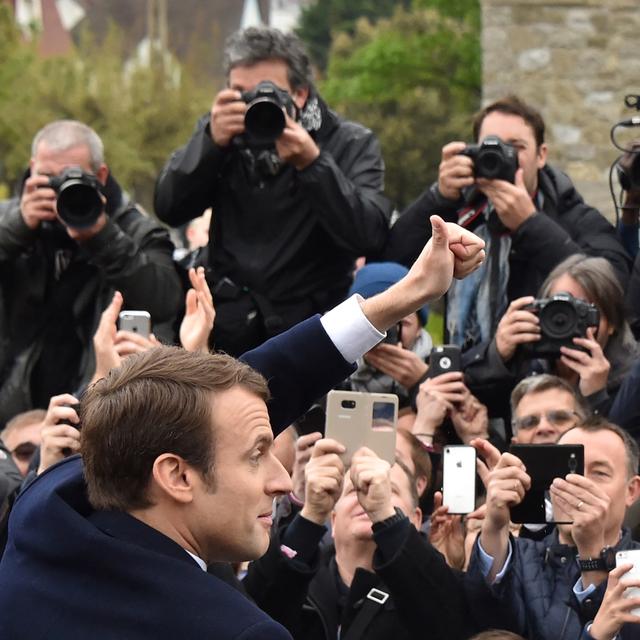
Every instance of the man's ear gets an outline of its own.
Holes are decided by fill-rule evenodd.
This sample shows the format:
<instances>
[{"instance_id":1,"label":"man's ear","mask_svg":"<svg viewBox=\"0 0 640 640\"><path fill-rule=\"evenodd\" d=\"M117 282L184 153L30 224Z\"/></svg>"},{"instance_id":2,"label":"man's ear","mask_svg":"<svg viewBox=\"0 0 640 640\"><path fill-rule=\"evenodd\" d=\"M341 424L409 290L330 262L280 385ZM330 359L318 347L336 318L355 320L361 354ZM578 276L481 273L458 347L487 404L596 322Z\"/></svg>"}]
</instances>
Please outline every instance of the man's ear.
<instances>
[{"instance_id":1,"label":"man's ear","mask_svg":"<svg viewBox=\"0 0 640 640\"><path fill-rule=\"evenodd\" d=\"M95 175L98 180L102 185L106 185L107 179L109 174L109 170L106 164L102 164L99 168Z\"/></svg>"},{"instance_id":2,"label":"man's ear","mask_svg":"<svg viewBox=\"0 0 640 640\"><path fill-rule=\"evenodd\" d=\"M538 147L537 152L537 168L542 169L546 165L548 148L545 142Z\"/></svg>"},{"instance_id":3,"label":"man's ear","mask_svg":"<svg viewBox=\"0 0 640 640\"><path fill-rule=\"evenodd\" d=\"M184 504L192 502L194 497L194 489L197 481L202 481L195 469L179 456L168 452L157 457L152 467L152 481L154 485L151 493L159 497L163 496L171 500Z\"/></svg>"},{"instance_id":4,"label":"man's ear","mask_svg":"<svg viewBox=\"0 0 640 640\"><path fill-rule=\"evenodd\" d=\"M409 514L409 518L410 522L414 525L417 530L420 531L422 523L422 512L420 507L415 507L415 509Z\"/></svg>"},{"instance_id":5,"label":"man's ear","mask_svg":"<svg viewBox=\"0 0 640 640\"><path fill-rule=\"evenodd\" d=\"M310 91L308 86L306 87L302 87L295 90L292 94L293 100L300 111L303 108L308 98Z\"/></svg>"},{"instance_id":6,"label":"man's ear","mask_svg":"<svg viewBox=\"0 0 640 640\"><path fill-rule=\"evenodd\" d=\"M627 485L625 500L625 504L627 508L631 506L640 496L640 476L637 475L632 477L629 481Z\"/></svg>"}]
</instances>

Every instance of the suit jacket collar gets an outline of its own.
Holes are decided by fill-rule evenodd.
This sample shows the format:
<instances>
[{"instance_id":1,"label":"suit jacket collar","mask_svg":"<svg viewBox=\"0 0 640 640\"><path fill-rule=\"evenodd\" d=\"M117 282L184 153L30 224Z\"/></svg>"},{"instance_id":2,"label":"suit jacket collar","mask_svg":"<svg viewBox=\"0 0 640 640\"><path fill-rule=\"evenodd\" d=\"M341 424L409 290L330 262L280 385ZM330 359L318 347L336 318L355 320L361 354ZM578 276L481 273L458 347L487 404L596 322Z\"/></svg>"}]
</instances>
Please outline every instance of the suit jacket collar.
<instances>
[{"instance_id":1,"label":"suit jacket collar","mask_svg":"<svg viewBox=\"0 0 640 640\"><path fill-rule=\"evenodd\" d=\"M112 537L183 561L189 564L194 564L200 568L193 558L178 544L160 532L127 513L118 511L96 511L87 518L91 523L106 534Z\"/></svg>"}]
</instances>

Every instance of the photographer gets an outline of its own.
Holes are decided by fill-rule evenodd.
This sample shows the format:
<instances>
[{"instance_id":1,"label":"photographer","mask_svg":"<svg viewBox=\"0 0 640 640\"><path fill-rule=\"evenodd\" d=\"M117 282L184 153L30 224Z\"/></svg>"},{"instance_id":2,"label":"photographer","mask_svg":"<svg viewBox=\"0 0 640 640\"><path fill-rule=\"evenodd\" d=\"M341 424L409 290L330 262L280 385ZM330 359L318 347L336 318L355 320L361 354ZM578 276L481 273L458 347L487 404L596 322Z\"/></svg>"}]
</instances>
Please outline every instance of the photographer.
<instances>
[{"instance_id":1,"label":"photographer","mask_svg":"<svg viewBox=\"0 0 640 640\"><path fill-rule=\"evenodd\" d=\"M602 256L610 262L623 286L628 280L630 260L616 236L615 229L599 212L585 203L566 175L547 164L544 121L537 111L514 96L508 96L485 107L475 118L473 124L474 138L481 146L468 148L463 142L451 142L443 148L438 180L403 213L391 230L385 257L406 264L412 262L428 229L428 214L437 211L447 219L473 230L487 241L487 262L473 279L454 285L447 295L447 327L451 341L467 350L476 347L478 351L469 353L470 359L487 348L509 303L518 298L535 294L552 269L564 259L576 253Z\"/></svg>"},{"instance_id":2,"label":"photographer","mask_svg":"<svg viewBox=\"0 0 640 640\"><path fill-rule=\"evenodd\" d=\"M499 323L495 338L491 341L482 358L477 358L470 362L465 371L472 389L479 389L483 396L490 397L494 410L503 406L511 386L528 375L543 371L556 374L574 386L584 397L592 411L607 415L622 382L629 373L640 351L625 318L622 289L609 263L603 259L578 254L563 261L549 275L539 291L540 300L548 300L557 294L568 293L576 299L562 302L568 310L546 315L543 323L540 318L544 311L532 307L534 300L531 296L513 301ZM569 307L575 308L575 327L583 337L568 338L557 350L555 357L545 353L542 359L536 353L542 343L549 343L550 335L559 329L555 326L547 326L556 316L566 318L568 325L560 328L568 334L572 331ZM586 327L578 311L587 312L584 302L594 304L600 317L597 326Z\"/></svg>"},{"instance_id":3,"label":"photographer","mask_svg":"<svg viewBox=\"0 0 640 640\"><path fill-rule=\"evenodd\" d=\"M384 169L378 142L370 131L356 123L344 121L329 109L313 87L310 63L299 39L267 27L246 29L231 36L225 47L225 72L228 86L216 95L210 113L201 118L190 141L170 157L156 184L155 208L159 218L173 226L181 225L213 207L208 256L212 270L212 288L217 310L215 346L231 354L239 354L317 312L323 312L346 297L356 257L380 253L386 240L391 206L382 193Z\"/></svg>"},{"instance_id":4,"label":"photographer","mask_svg":"<svg viewBox=\"0 0 640 640\"><path fill-rule=\"evenodd\" d=\"M122 191L104 162L102 141L93 130L80 122L64 120L51 123L38 132L33 141L30 168L19 197L0 203L0 313L3 328L0 340L0 423L26 409L47 406L50 397L79 387L90 379L94 367L91 340L101 313L116 289L121 290L128 309L148 310L155 325L173 322L180 300L180 283L172 261L173 246L166 231L144 214Z\"/></svg>"}]
</instances>

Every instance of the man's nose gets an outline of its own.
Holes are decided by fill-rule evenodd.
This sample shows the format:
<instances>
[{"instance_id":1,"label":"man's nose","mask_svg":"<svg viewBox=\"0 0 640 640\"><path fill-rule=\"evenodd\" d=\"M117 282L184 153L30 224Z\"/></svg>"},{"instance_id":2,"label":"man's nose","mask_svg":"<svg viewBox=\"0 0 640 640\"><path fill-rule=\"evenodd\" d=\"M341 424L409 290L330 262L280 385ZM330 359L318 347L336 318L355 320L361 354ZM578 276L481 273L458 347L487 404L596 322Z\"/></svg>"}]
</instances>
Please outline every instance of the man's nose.
<instances>
[{"instance_id":1,"label":"man's nose","mask_svg":"<svg viewBox=\"0 0 640 640\"><path fill-rule=\"evenodd\" d=\"M271 454L271 461L272 467L270 470L270 476L267 483L266 490L267 494L275 497L290 493L293 488L291 478L289 474L278 458L275 455Z\"/></svg>"}]
</instances>

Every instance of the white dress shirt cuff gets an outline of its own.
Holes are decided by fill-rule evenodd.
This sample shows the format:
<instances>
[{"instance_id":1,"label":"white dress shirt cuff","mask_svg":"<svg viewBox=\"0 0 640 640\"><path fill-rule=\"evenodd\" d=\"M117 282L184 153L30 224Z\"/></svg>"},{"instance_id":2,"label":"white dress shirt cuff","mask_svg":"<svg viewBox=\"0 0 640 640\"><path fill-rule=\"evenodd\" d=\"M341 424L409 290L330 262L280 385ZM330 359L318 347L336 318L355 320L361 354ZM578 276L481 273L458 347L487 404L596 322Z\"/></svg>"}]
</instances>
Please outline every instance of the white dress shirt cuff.
<instances>
[{"instance_id":1,"label":"white dress shirt cuff","mask_svg":"<svg viewBox=\"0 0 640 640\"><path fill-rule=\"evenodd\" d=\"M380 332L369 322L362 309L360 303L363 299L360 295L355 294L326 313L321 319L323 327L338 350L347 362L354 363L361 357L375 346L387 335Z\"/></svg>"},{"instance_id":2,"label":"white dress shirt cuff","mask_svg":"<svg viewBox=\"0 0 640 640\"><path fill-rule=\"evenodd\" d=\"M481 573L486 578L489 574L493 565L494 559L493 557L486 553L478 539L478 549L479 553L478 556ZM508 554L503 566L499 573L498 572L492 584L498 584L504 576L509 566L512 555L512 545L510 540L509 545Z\"/></svg>"}]
</instances>

